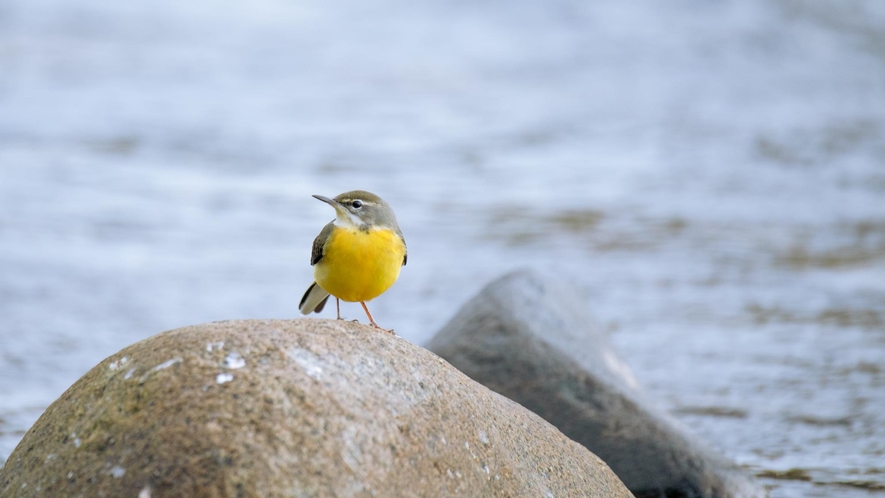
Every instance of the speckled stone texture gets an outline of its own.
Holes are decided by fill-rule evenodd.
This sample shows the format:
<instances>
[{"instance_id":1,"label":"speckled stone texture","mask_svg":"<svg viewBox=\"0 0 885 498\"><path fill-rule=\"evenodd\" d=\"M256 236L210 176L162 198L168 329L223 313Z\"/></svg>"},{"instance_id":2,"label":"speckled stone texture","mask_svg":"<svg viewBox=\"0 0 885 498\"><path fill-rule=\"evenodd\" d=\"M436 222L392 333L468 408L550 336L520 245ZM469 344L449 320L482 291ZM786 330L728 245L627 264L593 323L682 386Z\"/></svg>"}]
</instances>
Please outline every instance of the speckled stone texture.
<instances>
[{"instance_id":1,"label":"speckled stone texture","mask_svg":"<svg viewBox=\"0 0 885 498\"><path fill-rule=\"evenodd\" d=\"M490 284L464 306L459 312L429 343L428 347L475 380L529 408L604 459L637 497L735 498L766 497L768 492L750 477L688 432L680 423L658 408L641 389L630 369L594 322L579 289L547 279L527 270L508 275Z\"/></svg>"},{"instance_id":2,"label":"speckled stone texture","mask_svg":"<svg viewBox=\"0 0 885 498\"><path fill-rule=\"evenodd\" d=\"M133 345L99 363L52 404L28 432L0 471L0 497L67 496L146 497L436 497L451 496L480 497L565 496L630 497L629 492L604 462L528 410L474 382L437 356L396 336L352 322L306 319L290 321L231 321L194 326L166 332Z\"/></svg>"}]
</instances>

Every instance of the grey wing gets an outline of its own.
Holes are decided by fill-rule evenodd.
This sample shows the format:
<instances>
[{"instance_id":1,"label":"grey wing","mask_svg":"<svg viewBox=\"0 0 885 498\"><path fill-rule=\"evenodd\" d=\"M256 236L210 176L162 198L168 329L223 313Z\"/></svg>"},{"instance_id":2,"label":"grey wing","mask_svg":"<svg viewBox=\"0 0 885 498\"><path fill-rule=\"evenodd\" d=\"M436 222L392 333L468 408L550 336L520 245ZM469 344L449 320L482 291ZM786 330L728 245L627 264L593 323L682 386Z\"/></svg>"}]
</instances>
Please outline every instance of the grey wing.
<instances>
[{"instance_id":1,"label":"grey wing","mask_svg":"<svg viewBox=\"0 0 885 498\"><path fill-rule=\"evenodd\" d=\"M403 243L404 245L405 251L403 259L402 266L405 266L407 263L408 255L408 251L404 237L398 226L395 231Z\"/></svg>"},{"instance_id":2,"label":"grey wing","mask_svg":"<svg viewBox=\"0 0 885 498\"><path fill-rule=\"evenodd\" d=\"M315 239L313 243L310 264L313 266L323 258L323 248L334 227L333 221L326 225Z\"/></svg>"}]
</instances>

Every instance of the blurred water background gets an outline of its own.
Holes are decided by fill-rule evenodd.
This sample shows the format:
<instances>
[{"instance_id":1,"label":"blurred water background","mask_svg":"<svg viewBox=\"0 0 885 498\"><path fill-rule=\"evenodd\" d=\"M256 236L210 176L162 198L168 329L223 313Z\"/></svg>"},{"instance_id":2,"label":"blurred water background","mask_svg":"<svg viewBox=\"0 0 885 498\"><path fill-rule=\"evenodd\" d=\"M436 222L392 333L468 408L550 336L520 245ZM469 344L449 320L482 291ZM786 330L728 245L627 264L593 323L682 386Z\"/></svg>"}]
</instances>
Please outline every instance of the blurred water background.
<instances>
[{"instance_id":1,"label":"blurred water background","mask_svg":"<svg viewBox=\"0 0 885 498\"><path fill-rule=\"evenodd\" d=\"M508 270L526 266L574 281L587 292L588 305L654 398L717 448L765 480L775 497L879 495L885 490L885 3L877 0L610 0L250 1L0 0L0 463L48 405L89 368L122 347L161 331L217 319L296 317L299 298L311 280L310 243L333 212L309 194L334 195L357 187L378 193L395 207L410 250L409 263L395 287L371 304L376 320L417 344L429 339L471 294ZM345 304L344 316L365 320L360 307Z\"/></svg>"}]
</instances>

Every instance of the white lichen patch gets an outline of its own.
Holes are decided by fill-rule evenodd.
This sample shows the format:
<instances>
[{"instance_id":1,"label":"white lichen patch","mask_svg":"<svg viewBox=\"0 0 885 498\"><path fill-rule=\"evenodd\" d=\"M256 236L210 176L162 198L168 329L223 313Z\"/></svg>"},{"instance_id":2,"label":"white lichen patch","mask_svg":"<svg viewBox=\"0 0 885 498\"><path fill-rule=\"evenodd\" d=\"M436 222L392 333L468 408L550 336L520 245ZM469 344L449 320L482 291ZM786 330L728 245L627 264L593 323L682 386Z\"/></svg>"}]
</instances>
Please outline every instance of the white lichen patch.
<instances>
[{"instance_id":1,"label":"white lichen patch","mask_svg":"<svg viewBox=\"0 0 885 498\"><path fill-rule=\"evenodd\" d=\"M343 447L341 451L341 460L354 472L358 472L362 465L363 453L357 440L358 436L356 428L348 427L342 433L342 437Z\"/></svg>"},{"instance_id":2,"label":"white lichen patch","mask_svg":"<svg viewBox=\"0 0 885 498\"><path fill-rule=\"evenodd\" d=\"M109 369L113 371L125 365L128 361L128 357L125 356L117 360L114 361L109 364Z\"/></svg>"},{"instance_id":3,"label":"white lichen patch","mask_svg":"<svg viewBox=\"0 0 885 498\"><path fill-rule=\"evenodd\" d=\"M223 384L229 382L233 380L233 375L229 373L219 373L216 377L216 382L219 384Z\"/></svg>"},{"instance_id":4,"label":"white lichen patch","mask_svg":"<svg viewBox=\"0 0 885 498\"><path fill-rule=\"evenodd\" d=\"M227 355L224 361L225 368L236 369L245 367L246 363L245 359L236 351L233 351Z\"/></svg>"},{"instance_id":5,"label":"white lichen patch","mask_svg":"<svg viewBox=\"0 0 885 498\"><path fill-rule=\"evenodd\" d=\"M323 360L315 354L307 350L299 348L291 348L285 352L289 358L297 363L300 367L304 369L308 376L317 380L320 380L323 372Z\"/></svg>"},{"instance_id":6,"label":"white lichen patch","mask_svg":"<svg viewBox=\"0 0 885 498\"><path fill-rule=\"evenodd\" d=\"M124 476L126 472L125 469L117 465L118 466L113 466L110 470L110 474L115 478L120 478Z\"/></svg>"},{"instance_id":7,"label":"white lichen patch","mask_svg":"<svg viewBox=\"0 0 885 498\"><path fill-rule=\"evenodd\" d=\"M220 350L222 349L224 345L224 341L217 341L215 342L211 342L207 343L206 350L207 352L211 352L214 350Z\"/></svg>"},{"instance_id":8,"label":"white lichen patch","mask_svg":"<svg viewBox=\"0 0 885 498\"><path fill-rule=\"evenodd\" d=\"M157 371L165 369L173 365L182 361L182 358L178 357L179 358L174 358L166 361L158 365L153 368L153 371Z\"/></svg>"},{"instance_id":9,"label":"white lichen patch","mask_svg":"<svg viewBox=\"0 0 885 498\"><path fill-rule=\"evenodd\" d=\"M138 498L151 498L151 491L149 486L145 486L140 492L139 491Z\"/></svg>"},{"instance_id":10,"label":"white lichen patch","mask_svg":"<svg viewBox=\"0 0 885 498\"><path fill-rule=\"evenodd\" d=\"M478 433L480 441L483 445L487 445L489 444L489 440L487 435L484 430L483 432L481 429Z\"/></svg>"},{"instance_id":11,"label":"white lichen patch","mask_svg":"<svg viewBox=\"0 0 885 498\"><path fill-rule=\"evenodd\" d=\"M124 380L126 380L130 379L133 375L136 369L134 368L132 368L124 374Z\"/></svg>"}]
</instances>

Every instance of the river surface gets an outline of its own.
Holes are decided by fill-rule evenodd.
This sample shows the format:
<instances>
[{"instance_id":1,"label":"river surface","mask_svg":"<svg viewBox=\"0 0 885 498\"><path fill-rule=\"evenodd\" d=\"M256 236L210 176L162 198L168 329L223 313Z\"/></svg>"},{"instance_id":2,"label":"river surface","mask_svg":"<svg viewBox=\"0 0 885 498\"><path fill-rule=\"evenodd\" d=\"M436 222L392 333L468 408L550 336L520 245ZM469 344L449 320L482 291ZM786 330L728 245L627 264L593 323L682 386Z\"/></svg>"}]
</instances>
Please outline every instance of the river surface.
<instances>
[{"instance_id":1,"label":"river surface","mask_svg":"<svg viewBox=\"0 0 885 498\"><path fill-rule=\"evenodd\" d=\"M421 345L485 284L512 269L526 267L573 282L586 292L588 306L654 399L729 457L760 477L776 497L885 495L885 3L877 0L616 0L228 1L7 0L0 3L0 463L51 401L96 363L125 346L164 330L213 320L296 317L299 297L311 281L310 243L333 213L310 196L360 188L378 193L395 207L409 246L409 262L396 286L370 305L376 320ZM360 307L345 304L344 316L364 320Z\"/></svg>"}]
</instances>

